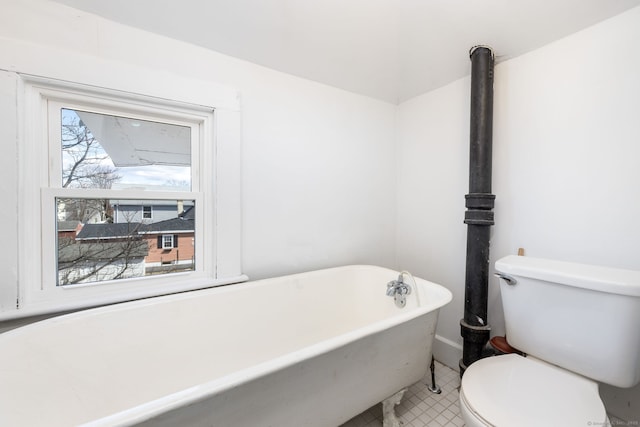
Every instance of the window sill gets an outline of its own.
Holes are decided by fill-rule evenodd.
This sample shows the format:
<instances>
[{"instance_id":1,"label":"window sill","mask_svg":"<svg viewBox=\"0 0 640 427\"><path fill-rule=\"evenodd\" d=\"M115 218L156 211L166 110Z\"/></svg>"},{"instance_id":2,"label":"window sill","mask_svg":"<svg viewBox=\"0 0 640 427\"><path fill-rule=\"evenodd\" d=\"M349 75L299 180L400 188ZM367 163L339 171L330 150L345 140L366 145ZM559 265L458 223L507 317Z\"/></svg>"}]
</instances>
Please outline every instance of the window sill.
<instances>
[{"instance_id":1,"label":"window sill","mask_svg":"<svg viewBox=\"0 0 640 427\"><path fill-rule=\"evenodd\" d=\"M186 292L191 292L209 288L245 282L249 280L247 275L240 275L239 276L220 278L222 279L195 279L183 281L177 286L173 286L165 292L159 293L157 288L149 292L133 292L125 294L120 294L110 298L102 296L97 300L83 300L69 301L64 303L47 301L35 302L28 304L16 310L0 312L0 322L34 316L65 314L72 311L78 311L108 305L128 302L137 300L157 297ZM63 290L71 292L79 289L79 287L89 287L93 285L71 285L59 287Z\"/></svg>"}]
</instances>

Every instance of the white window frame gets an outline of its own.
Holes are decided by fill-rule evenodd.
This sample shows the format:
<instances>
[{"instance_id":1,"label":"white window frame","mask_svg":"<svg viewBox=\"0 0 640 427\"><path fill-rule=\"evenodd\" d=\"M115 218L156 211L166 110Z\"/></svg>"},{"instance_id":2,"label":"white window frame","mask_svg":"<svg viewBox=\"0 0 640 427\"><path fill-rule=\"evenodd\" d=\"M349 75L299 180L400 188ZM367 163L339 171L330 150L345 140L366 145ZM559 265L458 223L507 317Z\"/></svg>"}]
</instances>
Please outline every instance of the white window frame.
<instances>
[{"instance_id":1,"label":"white window frame","mask_svg":"<svg viewBox=\"0 0 640 427\"><path fill-rule=\"evenodd\" d=\"M174 235L172 234L162 234L162 249L171 249L175 248L174 243ZM167 245L167 238L169 238L170 242L168 246Z\"/></svg>"},{"instance_id":2,"label":"white window frame","mask_svg":"<svg viewBox=\"0 0 640 427\"><path fill-rule=\"evenodd\" d=\"M12 72L17 76L19 144L18 271L15 310L0 309L0 320L88 307L244 281L248 278L241 273L240 174L240 122L237 98L231 99L226 92L215 90L210 103L193 103L193 92L188 100L169 100L159 97L156 90L141 94ZM196 200L196 236L203 236L196 240L196 271L157 276L87 284L56 286L55 232L56 218L55 197L83 198L90 197L145 200L170 199ZM144 119L147 113L152 118L164 117L168 120L191 121L197 129L200 151L192 161L192 183L197 183L195 192L153 192L148 194L127 190L88 190L62 189L50 172L57 169L55 156L51 155L48 121L51 117L46 105L53 102L72 107L76 104L95 107L92 111L113 108L117 115L135 116ZM7 307L6 295L11 293L3 293L2 307Z\"/></svg>"}]
</instances>

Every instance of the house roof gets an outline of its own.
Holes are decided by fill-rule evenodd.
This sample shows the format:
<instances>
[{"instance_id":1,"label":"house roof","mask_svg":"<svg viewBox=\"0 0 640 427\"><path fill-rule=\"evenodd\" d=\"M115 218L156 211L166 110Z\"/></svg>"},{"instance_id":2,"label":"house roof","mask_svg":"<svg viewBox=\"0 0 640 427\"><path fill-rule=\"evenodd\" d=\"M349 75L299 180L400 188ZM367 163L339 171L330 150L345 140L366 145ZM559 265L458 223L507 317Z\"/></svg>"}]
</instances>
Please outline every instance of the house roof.
<instances>
[{"instance_id":1,"label":"house roof","mask_svg":"<svg viewBox=\"0 0 640 427\"><path fill-rule=\"evenodd\" d=\"M142 223L138 222L120 223L86 224L76 236L76 240L96 240L125 238L131 236L146 234L181 233L194 232L195 228L194 220L195 218L195 209L189 206L179 217L152 223Z\"/></svg>"},{"instance_id":2,"label":"house roof","mask_svg":"<svg viewBox=\"0 0 640 427\"><path fill-rule=\"evenodd\" d=\"M75 231L78 226L81 222L77 220L72 220L70 221L58 221L58 226L57 224L58 230L59 232L66 231Z\"/></svg>"},{"instance_id":3,"label":"house roof","mask_svg":"<svg viewBox=\"0 0 640 427\"><path fill-rule=\"evenodd\" d=\"M195 211L194 206L190 206L192 207L189 207L178 216L184 219L193 220L195 219Z\"/></svg>"},{"instance_id":4,"label":"house roof","mask_svg":"<svg viewBox=\"0 0 640 427\"><path fill-rule=\"evenodd\" d=\"M89 224L85 224L80 232L76 236L76 240L84 240L109 239L127 237L137 235L143 224L136 222L131 223L109 223Z\"/></svg>"},{"instance_id":5,"label":"house roof","mask_svg":"<svg viewBox=\"0 0 640 427\"><path fill-rule=\"evenodd\" d=\"M147 256L149 251L149 246L145 240L134 240L136 241L112 242L99 242L79 244L71 244L59 248L58 253L58 260L60 264L82 261L104 261L122 258L143 258Z\"/></svg>"},{"instance_id":6,"label":"house roof","mask_svg":"<svg viewBox=\"0 0 640 427\"><path fill-rule=\"evenodd\" d=\"M147 224L142 226L139 232L141 234L154 234L170 232L194 232L194 222L191 220L179 218L175 218L168 220Z\"/></svg>"},{"instance_id":7,"label":"house roof","mask_svg":"<svg viewBox=\"0 0 640 427\"><path fill-rule=\"evenodd\" d=\"M140 230L140 234L156 234L170 232L194 232L195 209L191 205L176 218L166 220L143 225Z\"/></svg>"},{"instance_id":8,"label":"house roof","mask_svg":"<svg viewBox=\"0 0 640 427\"><path fill-rule=\"evenodd\" d=\"M122 199L110 199L111 206L115 206L117 205L123 207L127 206L140 207L141 205L155 207L164 206L162 207L169 206L175 208L177 207L177 200L144 200ZM114 183L111 189L126 190L143 190L164 191L166 192L171 191L175 191L176 187L153 185L149 184L141 185ZM185 208L195 205L193 200L183 200L182 203ZM190 191L190 188L180 188L181 191Z\"/></svg>"},{"instance_id":9,"label":"house roof","mask_svg":"<svg viewBox=\"0 0 640 427\"><path fill-rule=\"evenodd\" d=\"M191 142L190 127L165 123L149 121L83 111L76 111L81 120L87 125L93 135L100 143L116 167L135 166L158 165L190 166L191 162L190 146Z\"/></svg>"}]
</instances>

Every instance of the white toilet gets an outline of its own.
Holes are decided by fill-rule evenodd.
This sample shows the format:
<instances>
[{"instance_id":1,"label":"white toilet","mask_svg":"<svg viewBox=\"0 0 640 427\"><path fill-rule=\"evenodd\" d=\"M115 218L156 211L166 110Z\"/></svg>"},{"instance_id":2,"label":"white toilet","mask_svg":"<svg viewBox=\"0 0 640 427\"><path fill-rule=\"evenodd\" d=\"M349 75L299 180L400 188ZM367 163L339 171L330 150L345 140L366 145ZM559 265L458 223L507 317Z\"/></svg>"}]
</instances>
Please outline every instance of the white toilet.
<instances>
[{"instance_id":1,"label":"white toilet","mask_svg":"<svg viewBox=\"0 0 640 427\"><path fill-rule=\"evenodd\" d=\"M510 345L525 353L527 357L514 354L491 357L479 360L468 367L462 378L460 392L461 413L467 427L586 426L608 425L608 418L598 392L598 381L622 388L635 386L640 379L640 272L516 256L508 256L496 262L496 270L500 280L507 339Z\"/></svg>"}]
</instances>

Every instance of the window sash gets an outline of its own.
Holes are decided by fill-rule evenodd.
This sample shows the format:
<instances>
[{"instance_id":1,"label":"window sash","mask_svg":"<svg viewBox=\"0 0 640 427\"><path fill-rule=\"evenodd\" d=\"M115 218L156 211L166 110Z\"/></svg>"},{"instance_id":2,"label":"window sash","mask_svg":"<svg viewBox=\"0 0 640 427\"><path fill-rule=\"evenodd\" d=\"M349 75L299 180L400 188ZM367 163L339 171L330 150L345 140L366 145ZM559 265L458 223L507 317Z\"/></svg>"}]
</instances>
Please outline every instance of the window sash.
<instances>
[{"instance_id":1,"label":"window sash","mask_svg":"<svg viewBox=\"0 0 640 427\"><path fill-rule=\"evenodd\" d=\"M143 121L160 122L173 125L189 127L191 132L191 191L197 192L201 191L199 166L204 163L201 160L202 145L207 143L201 135L202 117L187 116L183 114L176 117L169 116L167 112L157 108L147 107L136 112L129 103L110 100L87 100L81 102L83 97L77 100L67 97L60 98L52 95L44 99L45 107L47 112L49 156L48 179L47 187L54 188L62 188L62 156L56 154L61 151L62 141L61 133L62 125L61 110L66 109L84 111L106 115L124 117ZM100 101L99 106L95 103Z\"/></svg>"},{"instance_id":2,"label":"window sash","mask_svg":"<svg viewBox=\"0 0 640 427\"><path fill-rule=\"evenodd\" d=\"M129 285L135 285L142 280L149 287L166 282L170 282L175 275L188 276L195 280L211 277L210 264L206 261L207 253L206 238L195 238L195 267L194 271L174 273L158 276L99 281L85 284L79 283L67 285L57 285L58 266L56 245L57 239L57 214L56 199L80 199L84 198L99 199L131 199L152 201L157 200L193 200L195 204L195 236L203 236L205 226L203 205L205 198L204 194L191 192L144 192L125 190L50 188L41 189L42 211L42 246L43 250L42 263L43 284L41 290L56 293L55 288L72 288L92 286L96 287L107 286L114 288L123 288ZM173 243L175 238L171 234ZM45 248L52 248L55 250L49 250Z\"/></svg>"}]
</instances>

